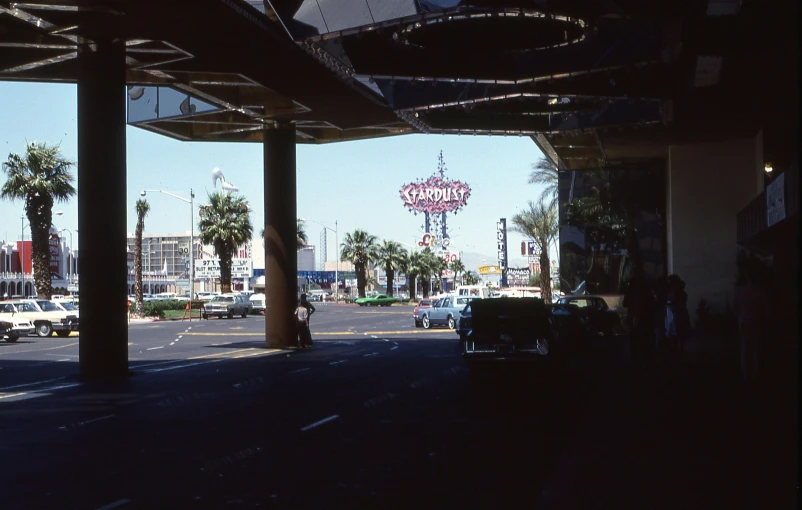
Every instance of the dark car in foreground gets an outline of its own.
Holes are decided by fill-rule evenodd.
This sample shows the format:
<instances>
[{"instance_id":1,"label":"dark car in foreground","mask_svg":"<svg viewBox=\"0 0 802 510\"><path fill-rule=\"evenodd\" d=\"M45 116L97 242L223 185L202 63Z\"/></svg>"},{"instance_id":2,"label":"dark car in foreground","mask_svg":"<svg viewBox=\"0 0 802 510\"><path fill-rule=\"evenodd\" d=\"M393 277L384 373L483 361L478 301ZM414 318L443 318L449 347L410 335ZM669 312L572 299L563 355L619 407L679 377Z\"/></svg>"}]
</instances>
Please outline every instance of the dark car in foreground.
<instances>
[{"instance_id":1,"label":"dark car in foreground","mask_svg":"<svg viewBox=\"0 0 802 510\"><path fill-rule=\"evenodd\" d=\"M580 323L586 334L592 337L614 337L621 327L620 318L616 310L610 308L602 297L589 295L575 295L563 297L557 301L555 310L570 311Z\"/></svg>"},{"instance_id":2,"label":"dark car in foreground","mask_svg":"<svg viewBox=\"0 0 802 510\"><path fill-rule=\"evenodd\" d=\"M537 298L513 298L509 299L480 299L472 301L470 313L471 328L465 337L463 348L463 358L473 374L489 364L507 364L525 362L545 369L555 366L556 359L561 353L556 342L557 336L548 310L542 300Z\"/></svg>"}]
</instances>

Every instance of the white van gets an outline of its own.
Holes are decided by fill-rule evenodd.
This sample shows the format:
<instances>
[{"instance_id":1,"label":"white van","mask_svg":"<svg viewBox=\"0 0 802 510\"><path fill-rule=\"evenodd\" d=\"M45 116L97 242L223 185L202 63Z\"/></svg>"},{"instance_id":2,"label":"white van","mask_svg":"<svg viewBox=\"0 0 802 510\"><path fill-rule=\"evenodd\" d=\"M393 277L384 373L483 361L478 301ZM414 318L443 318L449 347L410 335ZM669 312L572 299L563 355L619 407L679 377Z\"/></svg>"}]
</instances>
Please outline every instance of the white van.
<instances>
[{"instance_id":1,"label":"white van","mask_svg":"<svg viewBox=\"0 0 802 510\"><path fill-rule=\"evenodd\" d=\"M470 296L482 299L490 298L492 294L490 288L485 285L465 285L461 286L457 286L456 294L459 296Z\"/></svg>"}]
</instances>

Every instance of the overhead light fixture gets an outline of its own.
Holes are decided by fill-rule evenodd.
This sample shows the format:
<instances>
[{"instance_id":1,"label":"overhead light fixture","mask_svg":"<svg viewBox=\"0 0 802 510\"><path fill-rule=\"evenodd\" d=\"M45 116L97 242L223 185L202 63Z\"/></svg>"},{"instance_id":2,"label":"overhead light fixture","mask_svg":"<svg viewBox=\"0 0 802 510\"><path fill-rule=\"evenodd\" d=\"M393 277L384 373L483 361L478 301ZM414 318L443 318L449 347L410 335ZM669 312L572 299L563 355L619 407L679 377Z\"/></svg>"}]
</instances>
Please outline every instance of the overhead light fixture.
<instances>
[{"instance_id":1,"label":"overhead light fixture","mask_svg":"<svg viewBox=\"0 0 802 510\"><path fill-rule=\"evenodd\" d=\"M771 173L773 170L771 163L766 163L764 168L766 173Z\"/></svg>"}]
</instances>

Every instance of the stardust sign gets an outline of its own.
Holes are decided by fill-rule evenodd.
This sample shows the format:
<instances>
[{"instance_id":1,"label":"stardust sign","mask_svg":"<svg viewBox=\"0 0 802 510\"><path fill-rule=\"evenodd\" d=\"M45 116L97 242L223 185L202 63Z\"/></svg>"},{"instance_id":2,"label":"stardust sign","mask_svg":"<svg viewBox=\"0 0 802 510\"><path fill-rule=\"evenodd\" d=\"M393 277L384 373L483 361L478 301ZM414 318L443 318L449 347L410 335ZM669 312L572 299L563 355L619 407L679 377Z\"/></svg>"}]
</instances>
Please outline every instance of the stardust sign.
<instances>
[{"instance_id":1,"label":"stardust sign","mask_svg":"<svg viewBox=\"0 0 802 510\"><path fill-rule=\"evenodd\" d=\"M457 211L466 205L472 189L467 184L460 181L453 181L437 176L432 176L428 180L404 185L400 191L400 195L404 202L404 206L413 211L434 214Z\"/></svg>"}]
</instances>

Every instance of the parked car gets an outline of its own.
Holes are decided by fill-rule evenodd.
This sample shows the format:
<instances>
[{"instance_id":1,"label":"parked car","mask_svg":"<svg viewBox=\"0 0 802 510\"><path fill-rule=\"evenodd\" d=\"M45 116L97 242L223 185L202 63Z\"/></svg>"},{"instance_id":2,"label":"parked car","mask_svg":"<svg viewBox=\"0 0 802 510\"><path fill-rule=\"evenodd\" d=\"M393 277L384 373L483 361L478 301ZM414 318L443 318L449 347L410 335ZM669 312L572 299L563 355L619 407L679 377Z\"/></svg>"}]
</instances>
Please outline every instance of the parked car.
<instances>
[{"instance_id":1,"label":"parked car","mask_svg":"<svg viewBox=\"0 0 802 510\"><path fill-rule=\"evenodd\" d=\"M439 300L430 308L419 311L419 320L425 329L435 326L444 326L450 329L456 329L460 316L461 312L469 302L477 298L469 296L445 296Z\"/></svg>"},{"instance_id":2,"label":"parked car","mask_svg":"<svg viewBox=\"0 0 802 510\"><path fill-rule=\"evenodd\" d=\"M460 341L463 342L472 328L472 319L471 302L469 301L460 313L460 317L457 322L457 326L455 329L455 331L460 338Z\"/></svg>"},{"instance_id":3,"label":"parked car","mask_svg":"<svg viewBox=\"0 0 802 510\"><path fill-rule=\"evenodd\" d=\"M266 298L265 294L261 293L256 293L250 296L249 300L252 306L252 313L264 313L266 309Z\"/></svg>"},{"instance_id":4,"label":"parked car","mask_svg":"<svg viewBox=\"0 0 802 510\"><path fill-rule=\"evenodd\" d=\"M16 342L19 337L26 337L35 332L34 325L30 320L19 317L15 317L13 312L8 313L6 307L0 303L0 321L8 325L0 328L3 331L0 335L6 342L11 343Z\"/></svg>"},{"instance_id":5,"label":"parked car","mask_svg":"<svg viewBox=\"0 0 802 510\"><path fill-rule=\"evenodd\" d=\"M421 327L422 324L419 318L419 311L425 308L431 308L433 304L433 300L429 299L424 299L419 301L418 305L415 306L413 310L413 316L415 324L415 327Z\"/></svg>"},{"instance_id":6,"label":"parked car","mask_svg":"<svg viewBox=\"0 0 802 510\"><path fill-rule=\"evenodd\" d=\"M613 337L620 328L621 324L620 318L617 312L609 307L604 299L600 296L586 295L573 295L561 297L557 302L557 305L571 306L573 310L577 313L581 323L591 335L607 337Z\"/></svg>"},{"instance_id":7,"label":"parked car","mask_svg":"<svg viewBox=\"0 0 802 510\"><path fill-rule=\"evenodd\" d=\"M14 326L12 322L4 320L0 320L0 338L4 339L7 343L13 343L17 341L20 335L14 331Z\"/></svg>"},{"instance_id":8,"label":"parked car","mask_svg":"<svg viewBox=\"0 0 802 510\"><path fill-rule=\"evenodd\" d=\"M247 317L248 310L248 306L242 296L238 294L231 293L229 294L224 294L213 297L209 302L204 305L204 310L201 311L202 318L206 319L210 316L233 318L235 315L239 315L243 318Z\"/></svg>"},{"instance_id":9,"label":"parked car","mask_svg":"<svg viewBox=\"0 0 802 510\"><path fill-rule=\"evenodd\" d=\"M466 337L463 348L463 356L473 376L489 363L499 363L506 364L518 362L527 362L539 367L552 367L556 358L562 354L557 341L556 334L547 309L543 301L538 298L523 298L501 299L477 299L471 302L471 328Z\"/></svg>"},{"instance_id":10,"label":"parked car","mask_svg":"<svg viewBox=\"0 0 802 510\"><path fill-rule=\"evenodd\" d=\"M17 317L30 320L33 324L38 336L43 337L49 337L55 331L58 336L63 337L69 336L71 331L78 331L79 327L78 315L73 312L65 312L49 301L43 300L26 299L3 302L5 312Z\"/></svg>"},{"instance_id":11,"label":"parked car","mask_svg":"<svg viewBox=\"0 0 802 510\"><path fill-rule=\"evenodd\" d=\"M378 294L374 297L368 297L356 299L355 303L361 306L389 306L398 301L393 297L389 297L383 294Z\"/></svg>"},{"instance_id":12,"label":"parked car","mask_svg":"<svg viewBox=\"0 0 802 510\"><path fill-rule=\"evenodd\" d=\"M201 291L197 293L198 299L202 301L207 302L211 301L215 296L220 295L220 293L218 292Z\"/></svg>"}]
</instances>

